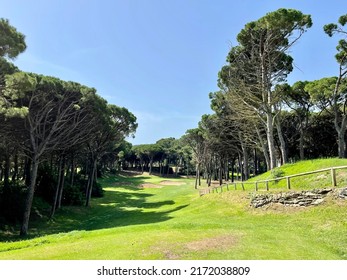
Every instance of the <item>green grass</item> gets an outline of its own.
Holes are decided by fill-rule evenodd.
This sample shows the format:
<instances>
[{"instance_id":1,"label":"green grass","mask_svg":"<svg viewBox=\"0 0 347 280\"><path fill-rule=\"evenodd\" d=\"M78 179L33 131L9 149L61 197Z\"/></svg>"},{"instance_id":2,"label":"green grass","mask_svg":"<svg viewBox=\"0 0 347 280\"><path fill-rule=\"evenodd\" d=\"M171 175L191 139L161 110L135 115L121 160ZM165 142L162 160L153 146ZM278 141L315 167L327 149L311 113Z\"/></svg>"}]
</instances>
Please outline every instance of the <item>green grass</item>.
<instances>
[{"instance_id":1,"label":"green grass","mask_svg":"<svg viewBox=\"0 0 347 280\"><path fill-rule=\"evenodd\" d=\"M342 166L347 166L347 159L330 158L328 159L321 159L300 161L296 163L288 164L278 167L271 171L269 171L258 176L252 178L247 182L252 182L270 179L275 179L273 178L288 176L301 173L333 167ZM295 177L290 179L291 185L291 189L296 190L317 188L332 187L330 171L303 176L301 177ZM336 170L337 181L339 185L347 185L347 169L343 169L339 170ZM286 180L281 180L278 182L269 182L269 186L270 190L278 190L283 191L287 189ZM254 189L255 184L244 184L246 189ZM259 183L259 189L263 190L267 189L265 183Z\"/></svg>"},{"instance_id":2,"label":"green grass","mask_svg":"<svg viewBox=\"0 0 347 280\"><path fill-rule=\"evenodd\" d=\"M101 181L106 192L104 198L92 199L92 206L88 208L78 207L65 207L57 213L54 221L33 223L31 229L32 234L27 240L7 241L0 242L0 259L179 259L334 259L347 259L347 223L346 212L347 202L329 199L319 206L305 208L275 207L267 209L254 209L249 207L250 192L240 190L211 194L200 197L194 188L193 179L167 179L184 183L180 185L141 189L136 186L145 183L157 184L166 179L145 175L130 178L122 176L105 178ZM320 168L327 167L322 160ZM326 160L326 165L330 164L332 160Z\"/></svg>"}]
</instances>

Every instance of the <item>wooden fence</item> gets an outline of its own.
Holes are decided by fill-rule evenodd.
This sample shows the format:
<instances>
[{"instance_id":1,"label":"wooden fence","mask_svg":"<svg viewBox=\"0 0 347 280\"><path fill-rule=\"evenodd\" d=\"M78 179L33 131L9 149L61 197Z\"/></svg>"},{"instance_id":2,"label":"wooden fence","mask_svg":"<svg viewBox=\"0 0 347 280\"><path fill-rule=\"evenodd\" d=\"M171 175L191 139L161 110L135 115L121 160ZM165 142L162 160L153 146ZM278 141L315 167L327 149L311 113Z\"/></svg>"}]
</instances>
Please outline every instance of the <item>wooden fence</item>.
<instances>
[{"instance_id":1,"label":"wooden fence","mask_svg":"<svg viewBox=\"0 0 347 280\"><path fill-rule=\"evenodd\" d=\"M286 180L286 187L291 190L291 178L304 176L318 173L330 171L331 179L331 184L332 188L337 186L336 174L336 170L341 169L347 169L347 166L337 166L339 167L334 167L317 170L308 172L300 173L292 175L271 179L263 180L248 182L247 181L241 182L228 182L223 184L219 186L204 188L199 189L199 195L201 196L205 194L217 192L223 192L223 189L228 191L232 188L236 190L237 189L237 185L241 185L242 189L245 190L245 189L244 185L249 184L253 184L255 187L255 191L258 191L259 187L259 183L265 183L267 192L269 189L269 182L275 181L278 182L282 180Z\"/></svg>"}]
</instances>

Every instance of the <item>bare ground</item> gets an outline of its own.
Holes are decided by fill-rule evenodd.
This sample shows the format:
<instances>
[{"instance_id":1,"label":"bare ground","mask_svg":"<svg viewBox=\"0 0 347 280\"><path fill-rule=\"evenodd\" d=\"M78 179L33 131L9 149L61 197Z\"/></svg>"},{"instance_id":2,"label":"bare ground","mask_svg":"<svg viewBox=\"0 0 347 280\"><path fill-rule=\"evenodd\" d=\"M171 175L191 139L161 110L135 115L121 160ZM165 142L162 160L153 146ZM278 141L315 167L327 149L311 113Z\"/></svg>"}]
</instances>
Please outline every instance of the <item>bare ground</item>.
<instances>
[{"instance_id":1,"label":"bare ground","mask_svg":"<svg viewBox=\"0 0 347 280\"><path fill-rule=\"evenodd\" d=\"M227 250L237 245L239 241L239 237L233 235L227 234L225 235L220 235L218 236L205 238L185 243L176 243L173 245L162 242L152 247L153 251L162 252L164 255L165 259L172 260L178 260L183 258L191 252L199 252L218 251L222 251Z\"/></svg>"}]
</instances>

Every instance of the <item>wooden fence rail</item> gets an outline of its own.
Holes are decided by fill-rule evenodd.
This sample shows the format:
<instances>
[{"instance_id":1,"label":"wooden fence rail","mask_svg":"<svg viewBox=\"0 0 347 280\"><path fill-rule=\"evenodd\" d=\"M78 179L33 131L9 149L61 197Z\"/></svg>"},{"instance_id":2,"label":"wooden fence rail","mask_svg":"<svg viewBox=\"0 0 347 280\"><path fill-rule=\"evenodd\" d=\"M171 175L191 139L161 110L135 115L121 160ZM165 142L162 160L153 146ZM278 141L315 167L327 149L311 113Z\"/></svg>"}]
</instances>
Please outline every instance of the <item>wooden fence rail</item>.
<instances>
[{"instance_id":1,"label":"wooden fence rail","mask_svg":"<svg viewBox=\"0 0 347 280\"><path fill-rule=\"evenodd\" d=\"M242 189L245 190L244 184L254 184L255 186L255 191L258 191L259 187L259 183L265 183L266 187L266 190L269 190L269 182L275 181L278 182L282 180L286 180L286 185L288 189L291 189L291 178L304 176L318 173L330 171L331 179L331 183L332 187L336 187L337 185L336 174L336 170L341 169L347 169L347 166L337 166L339 167L334 167L317 170L313 171L300 173L292 175L271 179L263 180L248 182L247 181L243 182L228 182L216 187L211 187L199 189L199 193L201 197L203 195L205 194L217 192L223 192L223 187L227 189L226 190L230 191L230 186L233 186L236 191L237 185L241 185Z\"/></svg>"}]
</instances>

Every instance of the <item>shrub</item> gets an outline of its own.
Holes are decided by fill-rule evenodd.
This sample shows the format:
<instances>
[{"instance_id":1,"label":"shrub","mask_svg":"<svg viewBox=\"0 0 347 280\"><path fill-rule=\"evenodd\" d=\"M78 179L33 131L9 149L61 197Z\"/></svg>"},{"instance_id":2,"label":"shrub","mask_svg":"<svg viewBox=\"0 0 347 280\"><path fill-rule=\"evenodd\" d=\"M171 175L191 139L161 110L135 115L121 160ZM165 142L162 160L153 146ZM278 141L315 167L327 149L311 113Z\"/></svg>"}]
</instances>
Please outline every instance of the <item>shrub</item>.
<instances>
[{"instance_id":1,"label":"shrub","mask_svg":"<svg viewBox=\"0 0 347 280\"><path fill-rule=\"evenodd\" d=\"M15 225L21 222L24 209L26 193L26 188L23 183L17 182L10 182L9 187L5 188L2 183L0 186L0 227L2 227L6 224L10 224Z\"/></svg>"}]
</instances>

